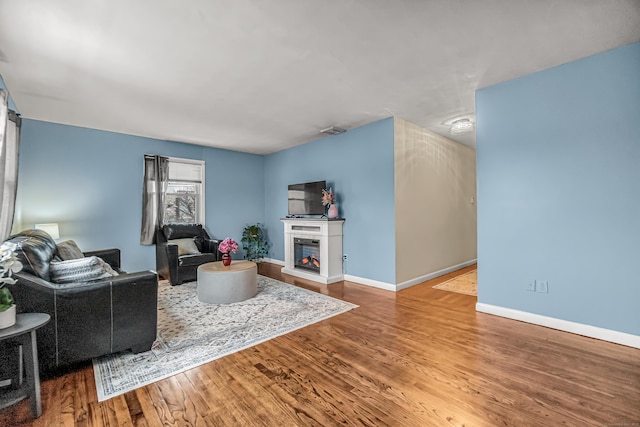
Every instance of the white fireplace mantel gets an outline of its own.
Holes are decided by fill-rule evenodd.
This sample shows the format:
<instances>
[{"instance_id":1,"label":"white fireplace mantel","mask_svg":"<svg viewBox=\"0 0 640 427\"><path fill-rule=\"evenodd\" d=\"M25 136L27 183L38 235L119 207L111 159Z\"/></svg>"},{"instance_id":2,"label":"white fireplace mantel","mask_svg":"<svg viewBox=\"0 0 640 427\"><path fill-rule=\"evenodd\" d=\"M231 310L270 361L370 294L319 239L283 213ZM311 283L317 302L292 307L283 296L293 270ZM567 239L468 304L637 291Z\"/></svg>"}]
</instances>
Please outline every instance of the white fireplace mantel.
<instances>
[{"instance_id":1,"label":"white fireplace mantel","mask_svg":"<svg viewBox=\"0 0 640 427\"><path fill-rule=\"evenodd\" d=\"M284 233L285 265L282 269L282 273L326 284L337 282L344 279L342 265L342 253L343 227L344 219L308 218L282 218L281 220L284 224ZM294 239L297 238L320 240L320 272L315 272L295 267Z\"/></svg>"}]
</instances>

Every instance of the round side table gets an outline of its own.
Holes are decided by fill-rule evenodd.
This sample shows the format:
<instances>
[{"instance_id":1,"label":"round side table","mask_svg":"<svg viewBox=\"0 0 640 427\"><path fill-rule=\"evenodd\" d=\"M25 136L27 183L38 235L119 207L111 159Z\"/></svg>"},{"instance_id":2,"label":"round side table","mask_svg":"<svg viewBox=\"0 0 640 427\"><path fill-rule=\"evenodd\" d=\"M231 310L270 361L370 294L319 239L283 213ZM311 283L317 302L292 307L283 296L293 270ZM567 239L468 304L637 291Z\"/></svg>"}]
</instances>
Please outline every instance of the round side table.
<instances>
[{"instance_id":1,"label":"round side table","mask_svg":"<svg viewBox=\"0 0 640 427\"><path fill-rule=\"evenodd\" d=\"M37 418L41 415L40 383L37 350L36 330L46 324L50 321L50 315L42 313L22 313L16 315L16 323L11 327L0 329L0 341L7 340L13 344L21 346L24 359L25 381L22 381L22 371L18 375L20 383L20 387L4 392L0 391L0 408L14 404L25 398L31 398L31 408L33 416ZM19 366L22 366L22 361L19 361Z\"/></svg>"}]
</instances>

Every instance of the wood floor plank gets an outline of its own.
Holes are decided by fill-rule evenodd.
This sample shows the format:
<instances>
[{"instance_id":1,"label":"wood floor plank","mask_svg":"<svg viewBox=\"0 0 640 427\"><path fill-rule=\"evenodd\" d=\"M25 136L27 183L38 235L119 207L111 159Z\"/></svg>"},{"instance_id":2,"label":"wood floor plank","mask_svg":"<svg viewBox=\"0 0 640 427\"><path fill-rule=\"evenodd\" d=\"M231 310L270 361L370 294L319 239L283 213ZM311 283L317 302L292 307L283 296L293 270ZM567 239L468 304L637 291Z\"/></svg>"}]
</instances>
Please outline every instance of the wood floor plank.
<instances>
[{"instance_id":1,"label":"wood floor plank","mask_svg":"<svg viewBox=\"0 0 640 427\"><path fill-rule=\"evenodd\" d=\"M159 386L162 382L162 381L144 387L148 391L150 399L153 403L154 407L155 417L159 418L162 425L169 426L175 426L179 425L173 416L172 412L169 407L169 404L165 401L164 396L160 391Z\"/></svg>"},{"instance_id":2,"label":"wood floor plank","mask_svg":"<svg viewBox=\"0 0 640 427\"><path fill-rule=\"evenodd\" d=\"M149 387L142 387L126 394L128 395L134 395L137 402L135 407L140 409L139 413L136 411L135 415L132 415L132 420L134 425L142 427L149 426L149 427L163 425L156 409L157 404L152 398L149 391ZM133 396L128 396L127 400L133 400Z\"/></svg>"},{"instance_id":3,"label":"wood floor plank","mask_svg":"<svg viewBox=\"0 0 640 427\"><path fill-rule=\"evenodd\" d=\"M88 411L89 399L93 398L94 393L90 392L90 390L95 390L95 383L93 377L87 378L88 371L84 370L81 370L74 372L75 378L73 389L73 397L71 401L71 406L73 410L74 425L80 427L84 427L88 425Z\"/></svg>"},{"instance_id":4,"label":"wood floor plank","mask_svg":"<svg viewBox=\"0 0 640 427\"><path fill-rule=\"evenodd\" d=\"M499 317L475 311L476 297L433 289L436 284L475 269L474 265L395 293L346 281L325 285L280 274L280 265L260 263L259 274L360 305L355 309L103 402L98 402L91 364L81 365L67 372L42 379L43 416L34 421L26 401L0 411L0 426L161 426L326 426L330 425L391 426L589 426L640 425L640 350Z\"/></svg>"}]
</instances>

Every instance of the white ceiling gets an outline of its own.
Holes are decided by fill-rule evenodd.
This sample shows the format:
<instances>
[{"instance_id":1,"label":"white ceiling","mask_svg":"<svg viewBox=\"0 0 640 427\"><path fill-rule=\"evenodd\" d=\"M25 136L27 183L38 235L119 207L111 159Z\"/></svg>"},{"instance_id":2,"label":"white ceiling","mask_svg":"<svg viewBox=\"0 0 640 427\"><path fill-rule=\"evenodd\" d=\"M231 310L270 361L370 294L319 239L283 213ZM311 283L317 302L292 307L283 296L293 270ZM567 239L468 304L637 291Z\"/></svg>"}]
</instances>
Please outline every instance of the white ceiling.
<instances>
[{"instance_id":1,"label":"white ceiling","mask_svg":"<svg viewBox=\"0 0 640 427\"><path fill-rule=\"evenodd\" d=\"M394 115L441 134L450 136L442 123L455 117L475 114L474 90L640 40L640 0L269 0L0 0L0 71L22 117L261 154L271 153L319 138L319 130L334 125L349 129ZM473 133L454 139L475 147Z\"/></svg>"}]
</instances>

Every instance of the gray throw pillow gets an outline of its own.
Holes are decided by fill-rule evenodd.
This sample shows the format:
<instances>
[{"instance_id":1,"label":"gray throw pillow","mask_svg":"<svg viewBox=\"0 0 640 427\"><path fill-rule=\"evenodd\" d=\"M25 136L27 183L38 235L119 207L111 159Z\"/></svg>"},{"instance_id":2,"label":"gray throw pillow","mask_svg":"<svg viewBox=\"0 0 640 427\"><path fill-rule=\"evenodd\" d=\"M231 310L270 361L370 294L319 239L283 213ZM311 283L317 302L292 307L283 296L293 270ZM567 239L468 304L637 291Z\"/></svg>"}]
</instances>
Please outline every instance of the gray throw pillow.
<instances>
[{"instance_id":1,"label":"gray throw pillow","mask_svg":"<svg viewBox=\"0 0 640 427\"><path fill-rule=\"evenodd\" d=\"M67 240L57 244L57 253L58 257L62 260L70 260L75 259L84 258L84 254L77 245L75 241L71 240Z\"/></svg>"},{"instance_id":2,"label":"gray throw pillow","mask_svg":"<svg viewBox=\"0 0 640 427\"><path fill-rule=\"evenodd\" d=\"M101 258L94 256L84 258L68 260L57 262L53 260L50 264L50 268L51 282L59 284L80 283L119 275Z\"/></svg>"},{"instance_id":3,"label":"gray throw pillow","mask_svg":"<svg viewBox=\"0 0 640 427\"><path fill-rule=\"evenodd\" d=\"M113 269L111 265L99 257L97 257L98 261L102 267L105 272L106 273L107 273L111 276L117 276L120 274L115 270Z\"/></svg>"},{"instance_id":4,"label":"gray throw pillow","mask_svg":"<svg viewBox=\"0 0 640 427\"><path fill-rule=\"evenodd\" d=\"M178 246L178 256L188 255L193 254L198 254L202 253L198 250L194 238L183 238L181 239L173 239L168 241L169 244L174 244Z\"/></svg>"},{"instance_id":5,"label":"gray throw pillow","mask_svg":"<svg viewBox=\"0 0 640 427\"><path fill-rule=\"evenodd\" d=\"M17 245L15 253L17 258L23 265L23 271L40 277L45 280L50 280L49 265L55 255L56 249L55 241L45 232L41 230L25 230L11 237L10 241Z\"/></svg>"}]
</instances>

